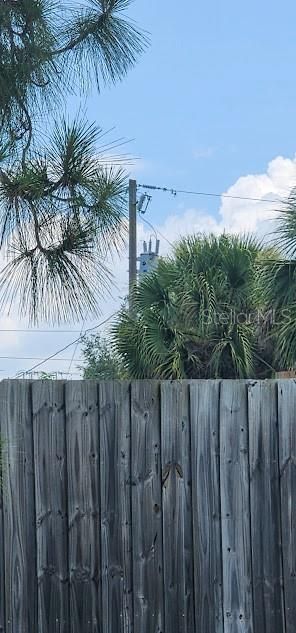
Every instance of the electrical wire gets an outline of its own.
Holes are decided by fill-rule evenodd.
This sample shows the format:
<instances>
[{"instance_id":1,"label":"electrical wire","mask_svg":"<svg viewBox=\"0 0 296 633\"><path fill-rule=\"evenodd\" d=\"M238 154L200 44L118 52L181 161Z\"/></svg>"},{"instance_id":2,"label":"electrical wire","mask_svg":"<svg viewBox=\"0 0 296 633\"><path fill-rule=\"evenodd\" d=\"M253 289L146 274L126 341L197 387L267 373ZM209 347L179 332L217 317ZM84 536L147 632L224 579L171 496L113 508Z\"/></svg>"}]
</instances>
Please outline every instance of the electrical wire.
<instances>
[{"instance_id":1,"label":"electrical wire","mask_svg":"<svg viewBox=\"0 0 296 633\"><path fill-rule=\"evenodd\" d=\"M80 341L78 340L73 351L72 358L71 358L68 370L69 375L71 370L71 369L78 347ZM82 325L82 327L80 333L80 334L81 339L84 335L84 327L86 319L84 319Z\"/></svg>"},{"instance_id":2,"label":"electrical wire","mask_svg":"<svg viewBox=\"0 0 296 633\"><path fill-rule=\"evenodd\" d=\"M179 194L202 196L208 196L218 198L228 198L236 200L271 203L279 204L282 201L276 200L264 198L259 198L243 196L237 196L229 194L221 194L210 192L202 192L187 190L180 190L172 188L156 186L157 185L138 184L136 188L142 188L142 189L158 191L169 193L175 196ZM167 237L152 225L154 224L151 223L142 216L142 221L148 225L154 232L155 236L160 235L171 247L175 246L166 238Z\"/></svg>"},{"instance_id":3,"label":"electrical wire","mask_svg":"<svg viewBox=\"0 0 296 633\"><path fill-rule=\"evenodd\" d=\"M19 329L0 329L0 332L21 332L29 334L43 333L75 333L80 332L79 337L50 356L44 359L32 357L18 357L0 356L0 359L11 360L40 360L40 362L30 369L22 373L27 374L54 358L60 353L68 349L73 345L76 345L71 359L57 359L55 360L70 362L69 369L69 373L72 366L79 343L84 335L102 326L113 318L116 312L107 319L92 328L77 330L60 330L56 329L48 330L37 329L33 330L29 328ZM154 185L138 184L137 187L143 189L166 192L175 195L179 194L200 196L220 198L227 198L237 200L280 204L281 200L243 196L239 196L221 193L207 192L188 190L182 190L174 188L162 187ZM154 227L155 226L143 217L142 221L152 229L156 237L159 235L173 248L173 243L168 240L164 234Z\"/></svg>"},{"instance_id":4,"label":"electrical wire","mask_svg":"<svg viewBox=\"0 0 296 633\"><path fill-rule=\"evenodd\" d=\"M38 360L42 361L43 359L43 357L27 357L9 356L0 356L0 359L3 360ZM71 361L71 358L57 358L56 361L61 361L66 362ZM84 359L78 359L77 360L81 361Z\"/></svg>"},{"instance_id":5,"label":"electrical wire","mask_svg":"<svg viewBox=\"0 0 296 633\"><path fill-rule=\"evenodd\" d=\"M81 331L80 329L76 330L66 330L54 329L50 330L36 329L33 330L29 328L20 329L14 328L16 329L1 329L0 327L0 334L1 332L10 333L8 332L15 333L39 334L50 333L58 334L61 333L70 333L74 334L82 332Z\"/></svg>"},{"instance_id":6,"label":"electrical wire","mask_svg":"<svg viewBox=\"0 0 296 633\"><path fill-rule=\"evenodd\" d=\"M242 196L238 196L229 194L221 193L206 192L185 190L180 190L172 188L156 186L157 185L152 185L138 184L137 186L144 189L165 192L174 195L180 194L202 196L207 197L224 198L228 198L236 200L250 201L266 203L273 203L278 204L284 202L278 199L277 200L273 199L261 198Z\"/></svg>"},{"instance_id":7,"label":"electrical wire","mask_svg":"<svg viewBox=\"0 0 296 633\"><path fill-rule=\"evenodd\" d=\"M174 246L159 230L154 227L152 223L145 219L147 218L142 217L141 220L147 224L153 230L157 240L157 235L160 235L171 247L175 247Z\"/></svg>"},{"instance_id":8,"label":"electrical wire","mask_svg":"<svg viewBox=\"0 0 296 633\"><path fill-rule=\"evenodd\" d=\"M62 348L58 350L53 354L46 358L42 359L42 361L38 363L28 370L24 372L19 372L15 375L17 377L19 373L26 374L30 373L47 362L51 360L57 356L59 354L68 349L74 345L79 341L80 341L82 337L80 336L73 341ZM95 330L109 322L116 314L117 313L114 313L111 315L103 321L91 328L86 329L84 332L83 336L88 333Z\"/></svg>"}]
</instances>

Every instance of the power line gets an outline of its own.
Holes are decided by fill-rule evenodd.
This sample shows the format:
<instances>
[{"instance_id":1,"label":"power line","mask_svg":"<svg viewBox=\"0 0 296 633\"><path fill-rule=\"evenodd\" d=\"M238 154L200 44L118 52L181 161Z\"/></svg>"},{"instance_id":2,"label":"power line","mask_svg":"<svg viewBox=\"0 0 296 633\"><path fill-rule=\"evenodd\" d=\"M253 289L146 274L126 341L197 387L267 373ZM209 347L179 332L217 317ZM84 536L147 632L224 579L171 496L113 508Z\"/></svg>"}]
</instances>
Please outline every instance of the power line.
<instances>
[{"instance_id":1,"label":"power line","mask_svg":"<svg viewBox=\"0 0 296 633\"><path fill-rule=\"evenodd\" d=\"M152 223L151 223L143 217L141 217L141 220L147 224L154 232L155 236L159 235L172 247L174 246L160 231L154 227Z\"/></svg>"},{"instance_id":2,"label":"power line","mask_svg":"<svg viewBox=\"0 0 296 633\"><path fill-rule=\"evenodd\" d=\"M180 194L191 195L220 198L228 198L236 200L273 203L278 204L284 201L272 199L251 197L243 196L238 196L229 194L208 192L195 191L185 190L180 190L172 188L164 187L153 185L138 184L138 187L149 190L160 191L175 195Z\"/></svg>"},{"instance_id":3,"label":"power line","mask_svg":"<svg viewBox=\"0 0 296 633\"><path fill-rule=\"evenodd\" d=\"M71 358L68 370L69 375L70 374L72 366L77 350L79 344L79 340L78 340L73 351L72 358ZM82 337L84 332L84 327L86 318L85 320L84 318L82 326L80 333L81 338ZM75 359L78 360L80 359Z\"/></svg>"},{"instance_id":4,"label":"power line","mask_svg":"<svg viewBox=\"0 0 296 633\"><path fill-rule=\"evenodd\" d=\"M55 352L55 353L44 359L25 372L20 372L25 374L30 373L36 369L37 368L56 357L58 354L68 349L73 345L75 345L78 341L82 339L84 335L101 327L111 320L116 314L117 313L114 313L100 323L93 327L85 330L83 336L80 335L79 337L67 345L60 349Z\"/></svg>"},{"instance_id":5,"label":"power line","mask_svg":"<svg viewBox=\"0 0 296 633\"><path fill-rule=\"evenodd\" d=\"M42 361L43 359L43 357L28 357L10 356L0 356L0 359L3 360L38 360ZM56 361L62 361L67 362L72 360L69 358L56 358ZM77 359L78 361L82 361L84 359Z\"/></svg>"},{"instance_id":6,"label":"power line","mask_svg":"<svg viewBox=\"0 0 296 633\"><path fill-rule=\"evenodd\" d=\"M1 329L0 327L0 332L10 333L9 332L15 333L19 332L20 333L38 334L49 333L59 334L60 333L70 333L74 334L76 333L80 333L81 331L80 329L76 330L66 330L54 329L50 330L36 329L33 330L29 328L19 329L16 328L12 329Z\"/></svg>"}]
</instances>

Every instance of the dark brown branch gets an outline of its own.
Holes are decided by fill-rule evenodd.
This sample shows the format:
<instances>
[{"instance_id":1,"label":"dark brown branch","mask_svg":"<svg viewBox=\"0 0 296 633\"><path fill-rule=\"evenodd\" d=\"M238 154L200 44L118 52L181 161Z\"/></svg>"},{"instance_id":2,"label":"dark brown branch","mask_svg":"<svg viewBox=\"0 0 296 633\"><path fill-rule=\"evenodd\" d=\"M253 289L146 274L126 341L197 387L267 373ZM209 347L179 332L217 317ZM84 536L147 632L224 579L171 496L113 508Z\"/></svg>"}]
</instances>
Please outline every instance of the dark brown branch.
<instances>
[{"instance_id":1,"label":"dark brown branch","mask_svg":"<svg viewBox=\"0 0 296 633\"><path fill-rule=\"evenodd\" d=\"M80 33L80 35L75 38L73 38L63 47L52 52L53 57L54 56L69 52L75 48L81 43L86 40L89 36L94 34L97 30L100 25L100 21L102 23L101 26L103 26L105 21L109 19L112 14L112 11L108 11L103 13L98 17L96 22L89 28Z\"/></svg>"},{"instance_id":2,"label":"dark brown branch","mask_svg":"<svg viewBox=\"0 0 296 633\"><path fill-rule=\"evenodd\" d=\"M46 255L48 251L47 250L42 244L40 239L40 235L39 232L40 228L36 211L33 205L32 204L31 209L33 217L34 227L34 232L37 246L40 252Z\"/></svg>"}]
</instances>

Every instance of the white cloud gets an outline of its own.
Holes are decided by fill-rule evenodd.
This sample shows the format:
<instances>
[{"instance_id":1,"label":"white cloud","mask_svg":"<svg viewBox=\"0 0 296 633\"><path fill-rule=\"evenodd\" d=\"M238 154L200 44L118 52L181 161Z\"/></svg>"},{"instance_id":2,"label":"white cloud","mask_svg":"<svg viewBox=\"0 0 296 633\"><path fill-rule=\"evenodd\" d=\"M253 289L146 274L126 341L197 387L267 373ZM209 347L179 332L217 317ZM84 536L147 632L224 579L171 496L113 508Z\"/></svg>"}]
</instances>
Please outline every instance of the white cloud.
<instances>
[{"instance_id":1,"label":"white cloud","mask_svg":"<svg viewBox=\"0 0 296 633\"><path fill-rule=\"evenodd\" d=\"M174 213L166 218L164 224L155 227L165 235L169 241L174 241L185 235L201 232L210 233L208 232L220 233L224 230L231 233L244 232L252 232L260 234L270 233L272 226L271 220L275 218L282 201L296 184L296 157L290 159L279 156L272 160L268 165L265 173L242 176L224 193L229 197L221 197L221 201L218 218L197 208L191 208L180 214ZM162 241L163 252L167 252L167 248ZM149 232L145 227L145 234ZM253 198L256 200L250 200L246 198Z\"/></svg>"},{"instance_id":2,"label":"white cloud","mask_svg":"<svg viewBox=\"0 0 296 633\"><path fill-rule=\"evenodd\" d=\"M222 200L219 212L220 218L220 226L227 231L235 232L248 231L262 233L263 227L269 230L266 221L275 218L277 210L280 208L281 202L289 193L292 187L296 186L296 157L293 159L287 159L280 156L271 161L268 165L266 173L261 174L249 175L241 177L225 192L227 195L245 198L255 198L259 201L233 199L224 197ZM267 202L262 200L270 200Z\"/></svg>"},{"instance_id":3,"label":"white cloud","mask_svg":"<svg viewBox=\"0 0 296 633\"><path fill-rule=\"evenodd\" d=\"M167 255L171 249L170 243L176 242L183 236L199 233L213 233L218 234L224 231L232 233L249 232L256 233L261 236L268 235L272 232L274 219L282 201L296 184L296 156L292 159L279 156L270 161L265 173L251 174L239 178L224 194L233 198L222 197L218 214L216 217L202 209L190 208L184 211L175 211L168 216L163 223L154 223L149 214L139 219L138 230L138 252L140 252L144 240L155 239L154 230L145 223L145 219L153 224L161 242L161 255ZM118 297L126 296L128 289L128 251L126 250L120 259L116 257L112 263L115 285L112 291L112 297L106 299L104 310L111 312L111 306L116 308ZM254 198L257 200L249 200L243 198Z\"/></svg>"},{"instance_id":4,"label":"white cloud","mask_svg":"<svg viewBox=\"0 0 296 633\"><path fill-rule=\"evenodd\" d=\"M204 232L208 233L213 232L215 233L219 232L219 227L216 219L212 216L202 211L193 208L185 210L181 215L176 213L168 216L163 224L159 225L155 225L155 229L161 242L161 254L166 255L171 249L170 243L172 244L177 241L183 236ZM138 234L140 239L140 243L142 244L143 240L147 240L153 233L147 226L140 221Z\"/></svg>"},{"instance_id":5,"label":"white cloud","mask_svg":"<svg viewBox=\"0 0 296 633\"><path fill-rule=\"evenodd\" d=\"M270 233L272 226L272 219L276 214L277 201L282 200L296 184L296 157L291 159L278 156L269 163L265 172L260 174L250 174L239 178L224 194L245 198L267 199L267 202L244 200L222 197L218 214L214 216L207 212L202 208L189 208L184 210L175 206L164 222L158 223L148 212L146 219L154 225L161 241L161 254L166 255L171 248L168 242L172 243L178 240L183 236L195 233L220 233L224 230L231 232L242 232L251 231L259 234ZM117 311L128 291L128 251L125 250L120 258L114 257L111 267L114 277L114 282L110 295L105 296L101 303L101 316L94 322L87 321L84 325L86 329ZM18 347L24 355L49 355L62 345L60 337L53 335L55 343L47 338L42 341L42 353L36 351L41 343L31 337L13 332L0 332L0 348L4 355L8 355ZM138 250L140 251L143 240L153 237L153 230L145 224L144 219L139 218L138 237ZM4 316L0 320L0 329L11 329L21 327L14 319L9 319ZM69 363L56 363L52 361L40 369L56 369L68 371ZM16 363L15 370L32 365L29 361ZM9 364L9 372L12 376L14 367ZM77 364L75 360L72 367L74 372ZM67 341L75 338L69 334ZM72 348L66 353L71 356ZM76 357L80 355L79 348L76 353ZM177 205L173 198L172 204Z\"/></svg>"}]
</instances>

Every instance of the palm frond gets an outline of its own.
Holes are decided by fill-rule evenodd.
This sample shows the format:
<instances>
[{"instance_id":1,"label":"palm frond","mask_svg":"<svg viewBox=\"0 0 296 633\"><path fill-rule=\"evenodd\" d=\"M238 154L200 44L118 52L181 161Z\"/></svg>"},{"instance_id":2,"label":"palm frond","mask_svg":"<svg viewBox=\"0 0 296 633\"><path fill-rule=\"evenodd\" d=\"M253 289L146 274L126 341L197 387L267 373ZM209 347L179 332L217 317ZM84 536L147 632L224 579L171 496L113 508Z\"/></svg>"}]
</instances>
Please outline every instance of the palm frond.
<instances>
[{"instance_id":1,"label":"palm frond","mask_svg":"<svg viewBox=\"0 0 296 633\"><path fill-rule=\"evenodd\" d=\"M296 260L288 260L280 259L268 261L262 266L262 282L265 288L266 295L270 305L276 310L294 303L296 300Z\"/></svg>"},{"instance_id":2,"label":"palm frond","mask_svg":"<svg viewBox=\"0 0 296 633\"><path fill-rule=\"evenodd\" d=\"M278 315L278 321L273 331L273 340L275 347L275 357L280 369L294 368L296 365L296 339L295 335L296 327L296 301L290 304L288 308L283 309Z\"/></svg>"},{"instance_id":3,"label":"palm frond","mask_svg":"<svg viewBox=\"0 0 296 633\"><path fill-rule=\"evenodd\" d=\"M275 237L275 244L282 252L286 257L293 258L296 254L296 189L293 187L287 200L283 203L278 211L276 222Z\"/></svg>"},{"instance_id":4,"label":"palm frond","mask_svg":"<svg viewBox=\"0 0 296 633\"><path fill-rule=\"evenodd\" d=\"M248 322L248 312L261 305L261 298L255 295L257 258L263 247L247 235L242 238L223 235L219 237L213 236L192 236L181 241L176 247L172 258L162 260L154 272L144 277L135 289L134 299L135 311L129 329L121 329L122 321L120 316L116 337L119 352L123 355L128 346L128 360L131 375L139 369L139 374L143 377L175 378L246 377L254 374L256 348L259 344L260 328L257 323ZM236 313L245 315L246 323L237 322ZM126 326L125 316L123 321Z\"/></svg>"}]
</instances>

